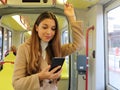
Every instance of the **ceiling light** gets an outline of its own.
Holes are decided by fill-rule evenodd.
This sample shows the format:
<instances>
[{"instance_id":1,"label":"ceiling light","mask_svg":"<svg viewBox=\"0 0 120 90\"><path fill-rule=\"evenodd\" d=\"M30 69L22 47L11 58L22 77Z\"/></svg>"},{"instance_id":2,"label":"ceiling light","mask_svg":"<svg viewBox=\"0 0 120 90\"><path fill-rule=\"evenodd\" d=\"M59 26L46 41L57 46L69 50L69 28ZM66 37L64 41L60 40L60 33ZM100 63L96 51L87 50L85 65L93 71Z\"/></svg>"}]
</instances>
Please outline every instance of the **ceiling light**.
<instances>
[{"instance_id":1,"label":"ceiling light","mask_svg":"<svg viewBox=\"0 0 120 90\"><path fill-rule=\"evenodd\" d=\"M67 0L58 0L56 1L60 4L63 4L67 2Z\"/></svg>"},{"instance_id":2,"label":"ceiling light","mask_svg":"<svg viewBox=\"0 0 120 90\"><path fill-rule=\"evenodd\" d=\"M32 34L32 31L30 31L26 32L30 35Z\"/></svg>"},{"instance_id":3,"label":"ceiling light","mask_svg":"<svg viewBox=\"0 0 120 90\"><path fill-rule=\"evenodd\" d=\"M11 17L21 26L25 29L27 29L27 27L21 22L20 17L19 15L15 15Z\"/></svg>"}]
</instances>

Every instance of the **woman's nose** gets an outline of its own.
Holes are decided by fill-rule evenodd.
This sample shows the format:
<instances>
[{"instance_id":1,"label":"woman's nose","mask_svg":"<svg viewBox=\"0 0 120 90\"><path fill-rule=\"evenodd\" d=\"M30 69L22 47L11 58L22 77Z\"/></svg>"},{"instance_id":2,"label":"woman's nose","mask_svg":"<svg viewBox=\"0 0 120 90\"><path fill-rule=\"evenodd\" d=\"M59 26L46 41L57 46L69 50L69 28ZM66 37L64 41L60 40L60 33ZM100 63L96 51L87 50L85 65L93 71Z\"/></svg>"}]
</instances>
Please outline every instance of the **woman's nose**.
<instances>
[{"instance_id":1,"label":"woman's nose","mask_svg":"<svg viewBox=\"0 0 120 90\"><path fill-rule=\"evenodd\" d=\"M47 34L51 34L51 31L53 30L49 29L47 30Z\"/></svg>"}]
</instances>

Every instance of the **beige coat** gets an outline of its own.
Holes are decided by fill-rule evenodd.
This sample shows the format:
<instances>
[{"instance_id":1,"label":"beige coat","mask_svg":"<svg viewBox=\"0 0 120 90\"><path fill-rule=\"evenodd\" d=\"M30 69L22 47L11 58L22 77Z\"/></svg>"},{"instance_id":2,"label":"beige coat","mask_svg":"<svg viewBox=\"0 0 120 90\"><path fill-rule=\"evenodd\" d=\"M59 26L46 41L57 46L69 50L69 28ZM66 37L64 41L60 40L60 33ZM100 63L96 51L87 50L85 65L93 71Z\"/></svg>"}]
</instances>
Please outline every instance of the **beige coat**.
<instances>
[{"instance_id":1,"label":"beige coat","mask_svg":"<svg viewBox=\"0 0 120 90\"><path fill-rule=\"evenodd\" d=\"M25 44L20 45L20 48L19 46L15 62L15 67L13 75L13 86L15 90L57 90L57 88L56 84L52 83L53 84L49 84L47 80L44 80L43 87L40 87L39 78L37 74L34 74L30 76L25 76L27 64L29 61L30 45L28 42L23 43ZM62 56L66 56L71 54L78 50L79 50L84 47L84 43L85 43L83 34L82 29L82 22L78 21L76 22L72 22L71 25L72 32L73 38L73 42L68 44L63 45L62 48ZM43 68L48 65L46 61L47 60L42 60L41 64Z\"/></svg>"}]
</instances>

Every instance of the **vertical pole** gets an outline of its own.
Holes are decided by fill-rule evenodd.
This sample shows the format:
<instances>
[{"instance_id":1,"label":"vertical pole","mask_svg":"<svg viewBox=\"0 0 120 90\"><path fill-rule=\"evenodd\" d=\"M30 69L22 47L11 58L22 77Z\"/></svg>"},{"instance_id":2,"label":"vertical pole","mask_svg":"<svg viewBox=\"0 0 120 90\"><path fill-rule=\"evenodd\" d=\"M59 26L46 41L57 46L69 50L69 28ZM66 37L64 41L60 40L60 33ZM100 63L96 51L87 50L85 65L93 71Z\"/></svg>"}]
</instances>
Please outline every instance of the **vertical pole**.
<instances>
[{"instance_id":1,"label":"vertical pole","mask_svg":"<svg viewBox=\"0 0 120 90\"><path fill-rule=\"evenodd\" d=\"M85 90L88 90L88 45L89 41L88 40L89 36L89 32L90 30L94 30L94 26L92 26L88 28L86 34L86 83Z\"/></svg>"}]
</instances>

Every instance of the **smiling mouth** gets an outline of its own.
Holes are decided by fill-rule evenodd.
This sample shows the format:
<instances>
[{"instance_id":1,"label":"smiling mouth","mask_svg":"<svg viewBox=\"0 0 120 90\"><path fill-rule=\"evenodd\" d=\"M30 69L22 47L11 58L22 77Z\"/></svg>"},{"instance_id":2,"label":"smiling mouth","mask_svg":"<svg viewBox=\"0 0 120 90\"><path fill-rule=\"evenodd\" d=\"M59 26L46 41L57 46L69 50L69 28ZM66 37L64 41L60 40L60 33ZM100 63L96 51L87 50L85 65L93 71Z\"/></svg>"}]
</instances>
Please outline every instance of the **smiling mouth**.
<instances>
[{"instance_id":1,"label":"smiling mouth","mask_svg":"<svg viewBox=\"0 0 120 90\"><path fill-rule=\"evenodd\" d=\"M46 36L45 38L47 39L51 39L51 36Z\"/></svg>"}]
</instances>

